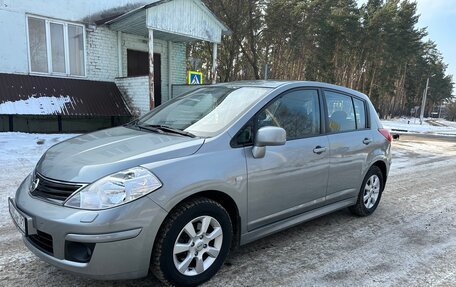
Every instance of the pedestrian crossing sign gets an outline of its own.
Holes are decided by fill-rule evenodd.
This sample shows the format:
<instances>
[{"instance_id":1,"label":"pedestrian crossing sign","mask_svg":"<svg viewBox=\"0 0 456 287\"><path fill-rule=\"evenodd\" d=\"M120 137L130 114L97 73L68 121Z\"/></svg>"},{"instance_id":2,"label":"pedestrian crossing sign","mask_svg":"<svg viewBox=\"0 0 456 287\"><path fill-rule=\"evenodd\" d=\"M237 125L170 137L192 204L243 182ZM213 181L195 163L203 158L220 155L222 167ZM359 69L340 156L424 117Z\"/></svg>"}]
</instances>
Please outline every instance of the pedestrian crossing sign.
<instances>
[{"instance_id":1,"label":"pedestrian crossing sign","mask_svg":"<svg viewBox=\"0 0 456 287\"><path fill-rule=\"evenodd\" d=\"M188 84L191 85L198 85L203 84L203 75L201 72L193 71L189 71L188 74Z\"/></svg>"}]
</instances>

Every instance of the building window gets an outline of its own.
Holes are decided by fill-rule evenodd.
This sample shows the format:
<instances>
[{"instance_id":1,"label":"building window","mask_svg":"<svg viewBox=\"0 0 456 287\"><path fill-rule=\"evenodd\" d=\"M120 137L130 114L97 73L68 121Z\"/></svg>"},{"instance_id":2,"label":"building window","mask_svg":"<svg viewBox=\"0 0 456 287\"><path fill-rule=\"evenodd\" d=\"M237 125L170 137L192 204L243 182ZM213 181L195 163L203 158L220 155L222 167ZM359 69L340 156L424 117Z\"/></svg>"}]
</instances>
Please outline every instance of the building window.
<instances>
[{"instance_id":1,"label":"building window","mask_svg":"<svg viewBox=\"0 0 456 287\"><path fill-rule=\"evenodd\" d=\"M77 76L85 76L85 47L84 42L85 34L84 25L74 24L37 17L28 16L28 36L29 46L30 68L30 73L38 73Z\"/></svg>"},{"instance_id":2,"label":"building window","mask_svg":"<svg viewBox=\"0 0 456 287\"><path fill-rule=\"evenodd\" d=\"M127 75L128 77L139 76L145 76L149 74L149 53L145 52L127 49Z\"/></svg>"},{"instance_id":3,"label":"building window","mask_svg":"<svg viewBox=\"0 0 456 287\"><path fill-rule=\"evenodd\" d=\"M47 45L46 36L46 24L44 20L35 18L28 18L29 38L29 49L31 57L30 61L31 63L30 67L31 71L44 73L48 73Z\"/></svg>"}]
</instances>

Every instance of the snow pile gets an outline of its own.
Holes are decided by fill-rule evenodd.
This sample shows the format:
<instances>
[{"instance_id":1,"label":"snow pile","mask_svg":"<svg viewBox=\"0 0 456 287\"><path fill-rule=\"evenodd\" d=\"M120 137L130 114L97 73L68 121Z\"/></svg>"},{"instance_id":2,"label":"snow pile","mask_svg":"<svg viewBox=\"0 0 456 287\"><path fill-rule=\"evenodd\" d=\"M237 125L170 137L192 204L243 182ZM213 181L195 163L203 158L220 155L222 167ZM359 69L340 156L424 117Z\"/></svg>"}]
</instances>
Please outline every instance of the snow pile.
<instances>
[{"instance_id":1,"label":"snow pile","mask_svg":"<svg viewBox=\"0 0 456 287\"><path fill-rule=\"evenodd\" d=\"M421 126L418 118L399 118L399 119L385 120L381 121L384 127L389 130L393 132L400 133L419 133L441 135L452 136L456 136L456 123L447 121L440 119L426 119Z\"/></svg>"},{"instance_id":2,"label":"snow pile","mask_svg":"<svg viewBox=\"0 0 456 287\"><path fill-rule=\"evenodd\" d=\"M7 225L12 224L9 218L8 205L7 197L14 197L16 190L24 178L31 172L42 155L48 148L57 143L75 136L75 134L32 134L12 132L0 133L0 227Z\"/></svg>"},{"instance_id":3,"label":"snow pile","mask_svg":"<svg viewBox=\"0 0 456 287\"><path fill-rule=\"evenodd\" d=\"M71 104L71 98L68 96L61 96L57 97L53 96L49 96L33 97L33 96L25 100L7 101L0 104L0 114L11 114L34 115L50 115L59 113L63 113L66 109L66 105L67 103Z\"/></svg>"}]
</instances>

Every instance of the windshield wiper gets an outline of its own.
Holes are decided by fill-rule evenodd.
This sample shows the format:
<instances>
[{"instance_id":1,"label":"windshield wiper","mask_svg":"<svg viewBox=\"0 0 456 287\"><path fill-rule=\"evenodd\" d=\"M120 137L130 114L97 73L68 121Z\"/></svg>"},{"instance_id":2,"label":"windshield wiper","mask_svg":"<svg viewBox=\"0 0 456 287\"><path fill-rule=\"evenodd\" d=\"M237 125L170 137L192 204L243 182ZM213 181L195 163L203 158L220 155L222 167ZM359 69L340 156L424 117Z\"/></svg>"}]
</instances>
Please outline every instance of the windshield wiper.
<instances>
[{"instance_id":1,"label":"windshield wiper","mask_svg":"<svg viewBox=\"0 0 456 287\"><path fill-rule=\"evenodd\" d=\"M155 127L150 126L146 125L140 125L138 120L128 124L126 125L130 125L138 129L141 129L157 133L163 134L165 132Z\"/></svg>"},{"instance_id":2,"label":"windshield wiper","mask_svg":"<svg viewBox=\"0 0 456 287\"><path fill-rule=\"evenodd\" d=\"M141 127L145 127L150 128L157 129L161 131L178 134L181 135L193 138L197 137L195 135L189 132L175 128L164 125L156 125L148 124L146 125L141 125Z\"/></svg>"}]
</instances>

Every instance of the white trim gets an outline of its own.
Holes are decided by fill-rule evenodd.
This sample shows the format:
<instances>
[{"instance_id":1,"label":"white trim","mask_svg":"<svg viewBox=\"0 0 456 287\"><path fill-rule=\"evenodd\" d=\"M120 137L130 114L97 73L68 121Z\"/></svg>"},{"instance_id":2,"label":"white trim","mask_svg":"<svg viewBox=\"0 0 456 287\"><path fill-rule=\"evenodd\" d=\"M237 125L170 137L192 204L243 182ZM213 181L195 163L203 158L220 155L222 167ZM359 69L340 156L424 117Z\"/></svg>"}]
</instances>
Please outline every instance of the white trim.
<instances>
[{"instance_id":1,"label":"white trim","mask_svg":"<svg viewBox=\"0 0 456 287\"><path fill-rule=\"evenodd\" d=\"M84 75L78 77L82 77L87 78L87 51L86 34L86 29L85 25L81 25L82 27L83 35L82 33L83 41L83 46L84 64Z\"/></svg>"},{"instance_id":2,"label":"white trim","mask_svg":"<svg viewBox=\"0 0 456 287\"><path fill-rule=\"evenodd\" d=\"M27 43L28 59L28 66L29 74L34 75L75 78L87 78L87 55L86 34L85 25L79 23L71 22L30 14L26 14ZM48 72L40 72L32 71L31 66L31 59L30 42L29 27L28 23L30 18L40 19L45 21L46 46L47 50ZM84 67L82 67L84 75L71 75L70 64L69 40L68 36L68 25L78 26L82 28L83 45ZM50 25L51 23L63 25L65 60L65 73L54 72L52 66L52 49L51 44Z\"/></svg>"},{"instance_id":3,"label":"white trim","mask_svg":"<svg viewBox=\"0 0 456 287\"><path fill-rule=\"evenodd\" d=\"M51 45L50 32L49 21L47 20L45 20L45 35L46 45L47 61L48 61L47 65L48 69L47 69L49 74L53 73L52 72L52 54Z\"/></svg>"},{"instance_id":4,"label":"white trim","mask_svg":"<svg viewBox=\"0 0 456 287\"><path fill-rule=\"evenodd\" d=\"M122 47L122 33L121 31L117 31L117 48L118 66L118 77L122 77L123 75L123 63L122 58L123 60Z\"/></svg>"},{"instance_id":5,"label":"white trim","mask_svg":"<svg viewBox=\"0 0 456 287\"><path fill-rule=\"evenodd\" d=\"M65 59L65 69L67 77L69 74L70 76L70 58L69 47L68 30L68 26L65 22L64 27L64 41Z\"/></svg>"},{"instance_id":6,"label":"white trim","mask_svg":"<svg viewBox=\"0 0 456 287\"><path fill-rule=\"evenodd\" d=\"M78 79L87 79L87 77L86 76L68 75L68 76L65 74L51 74L35 72L31 72L27 73L24 73L27 75L43 77L59 78ZM96 81L109 81L107 80L93 80Z\"/></svg>"},{"instance_id":7,"label":"white trim","mask_svg":"<svg viewBox=\"0 0 456 287\"><path fill-rule=\"evenodd\" d=\"M65 72L54 72L52 64L52 46L51 37L50 26L51 24L62 25L63 33L63 37L66 37L65 36L66 24L49 20L49 22L47 19L46 24L46 28L47 32L45 33L49 34L49 38L47 39L48 51L48 68L49 74L61 76L65 76L69 74L67 69L66 62L67 58L69 58L69 54L66 53L66 43L65 38L63 39L64 41L64 53L65 51L64 58Z\"/></svg>"},{"instance_id":8,"label":"white trim","mask_svg":"<svg viewBox=\"0 0 456 287\"><path fill-rule=\"evenodd\" d=\"M198 41L203 41L213 43L221 44L222 39L223 35L221 33L221 40L219 41L213 41L209 39L196 36L192 35L185 34L180 32L176 32L162 29L152 27L147 25L147 29L152 29L155 31L156 31L172 35L175 35L183 37L188 39L190 39L183 42L189 42L197 40Z\"/></svg>"},{"instance_id":9,"label":"white trim","mask_svg":"<svg viewBox=\"0 0 456 287\"><path fill-rule=\"evenodd\" d=\"M31 70L31 62L30 47L29 30L28 19L27 15L25 18L26 28L26 42L27 48L28 66L28 71L30 74Z\"/></svg>"},{"instance_id":10,"label":"white trim","mask_svg":"<svg viewBox=\"0 0 456 287\"><path fill-rule=\"evenodd\" d=\"M172 55L171 57L172 49L172 42L170 41L166 42L169 44L167 46L168 50L168 100L171 100L172 98Z\"/></svg>"}]
</instances>

